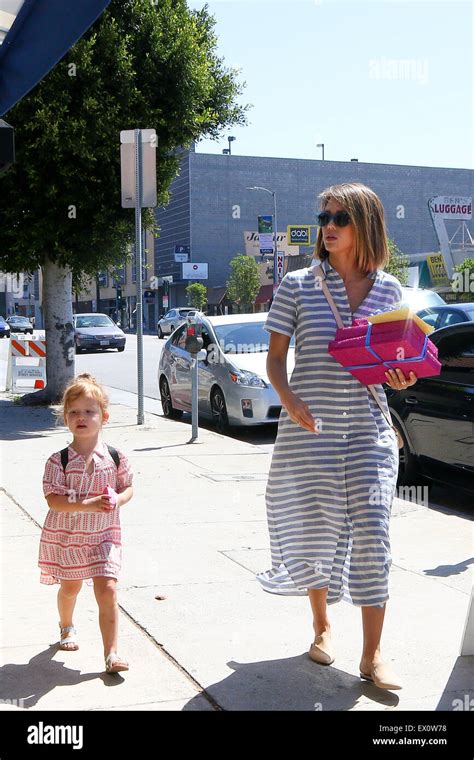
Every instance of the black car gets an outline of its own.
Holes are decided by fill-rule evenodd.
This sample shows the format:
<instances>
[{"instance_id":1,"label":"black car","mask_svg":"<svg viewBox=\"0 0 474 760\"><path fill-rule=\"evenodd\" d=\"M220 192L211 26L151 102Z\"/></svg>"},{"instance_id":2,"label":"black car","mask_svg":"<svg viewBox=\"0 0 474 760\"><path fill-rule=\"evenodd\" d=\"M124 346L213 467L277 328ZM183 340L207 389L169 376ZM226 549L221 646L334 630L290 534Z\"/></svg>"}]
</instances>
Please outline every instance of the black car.
<instances>
[{"instance_id":1,"label":"black car","mask_svg":"<svg viewBox=\"0 0 474 760\"><path fill-rule=\"evenodd\" d=\"M9 338L10 336L10 328L8 324L2 316L0 316L0 338L5 338L3 337Z\"/></svg>"},{"instance_id":2,"label":"black car","mask_svg":"<svg viewBox=\"0 0 474 760\"><path fill-rule=\"evenodd\" d=\"M436 329L463 322L474 321L474 302L467 303L445 304L442 306L434 306L423 309L417 313L421 318Z\"/></svg>"},{"instance_id":3,"label":"black car","mask_svg":"<svg viewBox=\"0 0 474 760\"><path fill-rule=\"evenodd\" d=\"M11 332L29 334L33 335L33 325L27 317L19 315L13 315L9 317L8 316L7 321L10 327Z\"/></svg>"},{"instance_id":4,"label":"black car","mask_svg":"<svg viewBox=\"0 0 474 760\"><path fill-rule=\"evenodd\" d=\"M438 481L474 494L474 322L464 322L436 330L428 337L438 347L438 358L442 365L441 375L419 379L413 386L401 391L393 391L389 386L385 387L393 421L402 435L404 446L399 451L399 484L416 485Z\"/></svg>"}]
</instances>

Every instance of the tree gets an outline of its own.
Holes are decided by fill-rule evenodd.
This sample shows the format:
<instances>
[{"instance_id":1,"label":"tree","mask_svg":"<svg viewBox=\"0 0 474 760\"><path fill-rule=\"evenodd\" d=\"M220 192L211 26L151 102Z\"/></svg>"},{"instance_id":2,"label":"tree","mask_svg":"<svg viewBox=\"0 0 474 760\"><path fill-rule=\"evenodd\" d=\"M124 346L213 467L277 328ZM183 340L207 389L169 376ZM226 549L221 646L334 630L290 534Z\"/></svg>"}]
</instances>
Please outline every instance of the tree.
<instances>
[{"instance_id":1,"label":"tree","mask_svg":"<svg viewBox=\"0 0 474 760\"><path fill-rule=\"evenodd\" d=\"M225 126L246 123L246 109L235 102L243 87L236 80L237 70L226 68L216 52L215 22L205 7L200 11L188 9L185 0L113 0L101 17L42 82L9 112L9 122L16 126L16 164L1 180L0 268L7 272L43 270L43 302L48 352L46 389L23 398L26 403L56 402L74 371L74 332L72 322L72 279L121 265L134 235L134 210L121 208L119 131L138 127L157 129L157 183L158 205L165 205L169 199L168 187L178 172L182 151L204 135L217 137ZM144 226L154 229L154 211L146 210L143 215Z\"/></svg>"},{"instance_id":2,"label":"tree","mask_svg":"<svg viewBox=\"0 0 474 760\"><path fill-rule=\"evenodd\" d=\"M260 289L260 281L258 265L253 257L245 255L238 255L230 261L231 273L227 282L227 295L229 299L237 303L241 307L248 311L254 302Z\"/></svg>"},{"instance_id":3,"label":"tree","mask_svg":"<svg viewBox=\"0 0 474 760\"><path fill-rule=\"evenodd\" d=\"M408 285L408 278L409 258L406 254L402 253L394 241L389 238L388 241L388 245L390 253L390 259L388 263L384 268L384 271L396 277L400 281L401 285Z\"/></svg>"},{"instance_id":4,"label":"tree","mask_svg":"<svg viewBox=\"0 0 474 760\"><path fill-rule=\"evenodd\" d=\"M202 311L207 302L207 290L205 286L201 283L190 283L186 288L186 292L188 300L189 305L194 308Z\"/></svg>"},{"instance_id":5,"label":"tree","mask_svg":"<svg viewBox=\"0 0 474 760\"><path fill-rule=\"evenodd\" d=\"M466 258L464 261L454 267L454 273L451 282L451 289L458 294L458 301L463 302L469 302L474 300L474 259L470 258Z\"/></svg>"}]
</instances>

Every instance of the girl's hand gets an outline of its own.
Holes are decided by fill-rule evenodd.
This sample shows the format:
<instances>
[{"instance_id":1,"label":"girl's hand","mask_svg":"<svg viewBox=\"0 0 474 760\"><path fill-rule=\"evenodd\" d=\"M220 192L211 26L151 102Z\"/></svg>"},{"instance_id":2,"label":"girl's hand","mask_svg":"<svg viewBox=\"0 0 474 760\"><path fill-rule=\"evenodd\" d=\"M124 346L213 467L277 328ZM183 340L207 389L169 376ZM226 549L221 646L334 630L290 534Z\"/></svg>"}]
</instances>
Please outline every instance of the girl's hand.
<instances>
[{"instance_id":1,"label":"girl's hand","mask_svg":"<svg viewBox=\"0 0 474 760\"><path fill-rule=\"evenodd\" d=\"M292 392L291 395L282 402L286 409L292 421L299 425L310 432L320 434L316 427L316 422L307 404Z\"/></svg>"},{"instance_id":2,"label":"girl's hand","mask_svg":"<svg viewBox=\"0 0 474 760\"><path fill-rule=\"evenodd\" d=\"M400 368L395 369L397 370L390 370L385 373L387 379L387 383L392 389L397 390L404 390L414 384L418 379L414 372L410 372L409 378L406 378Z\"/></svg>"},{"instance_id":3,"label":"girl's hand","mask_svg":"<svg viewBox=\"0 0 474 760\"><path fill-rule=\"evenodd\" d=\"M87 503L83 503L83 511L88 512L105 512L110 511L111 507L110 504L109 497L104 494L99 496L93 497L87 499Z\"/></svg>"}]
</instances>

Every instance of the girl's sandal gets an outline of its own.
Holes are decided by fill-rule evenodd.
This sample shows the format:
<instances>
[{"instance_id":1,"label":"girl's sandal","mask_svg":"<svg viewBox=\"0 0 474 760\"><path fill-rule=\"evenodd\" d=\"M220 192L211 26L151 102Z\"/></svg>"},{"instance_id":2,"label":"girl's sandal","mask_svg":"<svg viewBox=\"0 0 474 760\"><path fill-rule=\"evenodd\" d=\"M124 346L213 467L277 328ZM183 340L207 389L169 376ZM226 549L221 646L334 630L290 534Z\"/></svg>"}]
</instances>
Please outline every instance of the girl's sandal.
<instances>
[{"instance_id":1,"label":"girl's sandal","mask_svg":"<svg viewBox=\"0 0 474 760\"><path fill-rule=\"evenodd\" d=\"M60 634L60 640L59 649L63 651L75 651L79 649L77 642L77 632L74 626L61 627L61 625L59 622Z\"/></svg>"},{"instance_id":2,"label":"girl's sandal","mask_svg":"<svg viewBox=\"0 0 474 760\"><path fill-rule=\"evenodd\" d=\"M129 671L129 664L114 652L111 652L105 659L106 673L117 673L123 671Z\"/></svg>"}]
</instances>

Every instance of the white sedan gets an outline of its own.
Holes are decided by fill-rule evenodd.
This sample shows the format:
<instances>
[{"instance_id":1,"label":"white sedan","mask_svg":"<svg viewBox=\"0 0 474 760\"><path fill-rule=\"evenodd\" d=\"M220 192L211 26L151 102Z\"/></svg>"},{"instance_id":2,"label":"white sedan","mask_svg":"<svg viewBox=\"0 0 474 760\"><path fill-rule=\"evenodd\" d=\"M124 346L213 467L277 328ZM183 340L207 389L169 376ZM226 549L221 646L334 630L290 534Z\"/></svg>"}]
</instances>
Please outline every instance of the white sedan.
<instances>
[{"instance_id":1,"label":"white sedan","mask_svg":"<svg viewBox=\"0 0 474 760\"><path fill-rule=\"evenodd\" d=\"M280 399L269 381L266 369L270 335L263 329L267 313L201 317L197 320L202 327L203 348L208 356L199 362L198 373L199 399L199 414L214 420L218 430L223 431L230 425L251 426L278 422L281 409ZM191 366L192 358L185 348L187 325L183 323L163 345L158 368L158 382L164 415L171 418L180 418L184 411L191 412L192 387L191 382ZM290 343L287 361L288 378L294 369L294 335Z\"/></svg>"}]
</instances>

